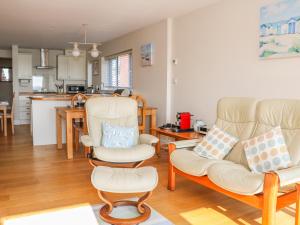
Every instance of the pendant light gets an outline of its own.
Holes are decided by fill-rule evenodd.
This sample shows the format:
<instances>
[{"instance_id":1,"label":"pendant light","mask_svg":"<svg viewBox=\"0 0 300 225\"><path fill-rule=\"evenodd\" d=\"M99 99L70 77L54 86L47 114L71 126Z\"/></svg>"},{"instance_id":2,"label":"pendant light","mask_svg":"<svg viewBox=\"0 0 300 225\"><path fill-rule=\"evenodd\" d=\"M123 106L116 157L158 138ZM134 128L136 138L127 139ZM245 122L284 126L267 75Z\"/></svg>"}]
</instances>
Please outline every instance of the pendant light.
<instances>
[{"instance_id":1,"label":"pendant light","mask_svg":"<svg viewBox=\"0 0 300 225\"><path fill-rule=\"evenodd\" d=\"M73 45L72 55L75 57L81 56L80 55L80 51L78 47L78 43L76 41Z\"/></svg>"},{"instance_id":2,"label":"pendant light","mask_svg":"<svg viewBox=\"0 0 300 225\"><path fill-rule=\"evenodd\" d=\"M93 44L93 47L91 51L90 52L90 53L93 58L97 58L99 55L99 50L97 48L97 44Z\"/></svg>"},{"instance_id":3,"label":"pendant light","mask_svg":"<svg viewBox=\"0 0 300 225\"><path fill-rule=\"evenodd\" d=\"M76 57L80 56L80 52L79 45L85 46L85 48L92 46L92 48L90 52L91 57L96 58L98 57L101 52L98 50L98 46L102 44L98 43L88 43L87 40L87 24L83 24L84 32L84 42L70 42L68 43L73 44L72 56Z\"/></svg>"}]
</instances>

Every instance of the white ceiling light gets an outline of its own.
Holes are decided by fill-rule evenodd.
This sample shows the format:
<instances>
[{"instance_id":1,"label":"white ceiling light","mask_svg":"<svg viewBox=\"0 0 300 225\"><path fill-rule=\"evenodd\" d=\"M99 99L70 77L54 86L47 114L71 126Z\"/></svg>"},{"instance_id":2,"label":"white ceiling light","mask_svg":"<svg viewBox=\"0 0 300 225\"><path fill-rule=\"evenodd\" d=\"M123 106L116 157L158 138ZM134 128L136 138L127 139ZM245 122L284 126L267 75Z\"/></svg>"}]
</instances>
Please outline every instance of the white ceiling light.
<instances>
[{"instance_id":1,"label":"white ceiling light","mask_svg":"<svg viewBox=\"0 0 300 225\"><path fill-rule=\"evenodd\" d=\"M92 49L91 49L90 53L93 58L97 58L101 52L99 51L97 47L102 44L100 43L88 43L87 40L87 24L83 24L84 32L84 42L70 42L68 43L73 44L72 56L76 57L80 56L80 52L79 45L83 45L86 48L92 45Z\"/></svg>"},{"instance_id":2,"label":"white ceiling light","mask_svg":"<svg viewBox=\"0 0 300 225\"><path fill-rule=\"evenodd\" d=\"M76 41L73 46L72 54L74 57L78 57L80 55L80 51L78 47L78 43Z\"/></svg>"},{"instance_id":3,"label":"white ceiling light","mask_svg":"<svg viewBox=\"0 0 300 225\"><path fill-rule=\"evenodd\" d=\"M90 53L93 58L97 58L98 57L100 53L98 49L97 48L97 44L93 44L93 47L91 51L90 52Z\"/></svg>"}]
</instances>

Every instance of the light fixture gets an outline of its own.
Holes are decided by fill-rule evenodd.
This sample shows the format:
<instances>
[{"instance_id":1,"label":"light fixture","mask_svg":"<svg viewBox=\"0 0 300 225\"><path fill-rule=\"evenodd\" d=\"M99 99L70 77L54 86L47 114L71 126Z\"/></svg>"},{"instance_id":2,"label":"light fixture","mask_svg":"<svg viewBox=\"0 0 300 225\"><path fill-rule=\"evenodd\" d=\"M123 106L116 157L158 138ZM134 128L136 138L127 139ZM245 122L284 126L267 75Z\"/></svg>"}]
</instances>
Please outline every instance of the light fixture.
<instances>
[{"instance_id":1,"label":"light fixture","mask_svg":"<svg viewBox=\"0 0 300 225\"><path fill-rule=\"evenodd\" d=\"M93 58L97 58L98 57L100 52L99 51L97 48L97 44L93 44L93 47L91 51L90 52L90 53Z\"/></svg>"},{"instance_id":2,"label":"light fixture","mask_svg":"<svg viewBox=\"0 0 300 225\"><path fill-rule=\"evenodd\" d=\"M78 47L78 43L76 41L73 46L72 54L75 58L76 57L80 56L80 51Z\"/></svg>"},{"instance_id":3,"label":"light fixture","mask_svg":"<svg viewBox=\"0 0 300 225\"><path fill-rule=\"evenodd\" d=\"M88 43L87 40L87 24L83 24L84 32L84 42L70 42L68 43L73 44L72 56L76 57L80 56L80 52L79 45L83 45L86 49L86 46L91 46L92 44L92 48L90 52L89 52L93 58L97 58L101 52L99 51L97 47L102 44L98 43Z\"/></svg>"}]
</instances>

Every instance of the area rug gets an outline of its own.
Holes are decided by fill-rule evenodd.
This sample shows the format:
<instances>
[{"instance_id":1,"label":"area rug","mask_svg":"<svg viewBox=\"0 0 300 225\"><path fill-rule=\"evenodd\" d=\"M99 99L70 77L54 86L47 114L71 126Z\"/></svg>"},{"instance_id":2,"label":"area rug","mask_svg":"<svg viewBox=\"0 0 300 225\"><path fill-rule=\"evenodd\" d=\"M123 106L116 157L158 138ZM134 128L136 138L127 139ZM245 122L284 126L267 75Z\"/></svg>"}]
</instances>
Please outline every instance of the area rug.
<instances>
[{"instance_id":1,"label":"area rug","mask_svg":"<svg viewBox=\"0 0 300 225\"><path fill-rule=\"evenodd\" d=\"M25 215L14 216L9 218L4 218L0 224L7 225L53 225L57 224L68 225L110 225L100 219L99 214L99 210L102 205L96 205L92 206L88 204L79 204L81 205L71 206L66 208L54 209L45 211L37 212L32 213ZM139 225L174 225L169 220L164 217L152 208L151 217L146 221ZM129 206L124 206L122 207L118 207L113 210L112 216L119 218L127 218L134 217L138 214L137 210L133 207Z\"/></svg>"},{"instance_id":2,"label":"area rug","mask_svg":"<svg viewBox=\"0 0 300 225\"><path fill-rule=\"evenodd\" d=\"M135 207L127 206L123 206L125 207L119 207L114 209L111 215L114 217L119 218L130 218L135 217L139 215ZM173 223L172 223L156 211L152 208L151 209L151 214L150 218L146 221L142 223L139 224L141 225L173 225ZM93 206L93 209L96 217L98 221L99 225L109 225L109 224L102 221L99 217L99 210L102 205L97 205L99 206Z\"/></svg>"}]
</instances>

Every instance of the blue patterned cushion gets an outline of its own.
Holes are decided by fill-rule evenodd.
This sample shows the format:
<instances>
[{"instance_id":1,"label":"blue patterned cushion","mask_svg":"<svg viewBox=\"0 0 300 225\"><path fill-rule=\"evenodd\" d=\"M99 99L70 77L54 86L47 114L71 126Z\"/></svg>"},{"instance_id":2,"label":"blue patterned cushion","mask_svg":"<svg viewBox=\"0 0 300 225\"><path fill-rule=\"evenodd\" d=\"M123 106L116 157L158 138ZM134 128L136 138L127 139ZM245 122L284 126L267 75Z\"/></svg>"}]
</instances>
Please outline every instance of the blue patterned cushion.
<instances>
[{"instance_id":1,"label":"blue patterned cushion","mask_svg":"<svg viewBox=\"0 0 300 225\"><path fill-rule=\"evenodd\" d=\"M202 157L210 159L223 159L230 151L233 147L238 141L238 138L237 138L226 132L214 125L207 134L201 141L194 149L194 151Z\"/></svg>"},{"instance_id":2,"label":"blue patterned cushion","mask_svg":"<svg viewBox=\"0 0 300 225\"><path fill-rule=\"evenodd\" d=\"M135 127L125 127L114 125L109 124L104 122L102 125L102 146L106 147L107 148L129 148L137 144L136 135L136 131L137 132Z\"/></svg>"},{"instance_id":3,"label":"blue patterned cushion","mask_svg":"<svg viewBox=\"0 0 300 225\"><path fill-rule=\"evenodd\" d=\"M271 171L275 171L286 168L292 166L291 158L290 157L281 128L278 126L267 132L261 135L242 142L243 147L244 147L248 164L253 173L263 173Z\"/></svg>"}]
</instances>

